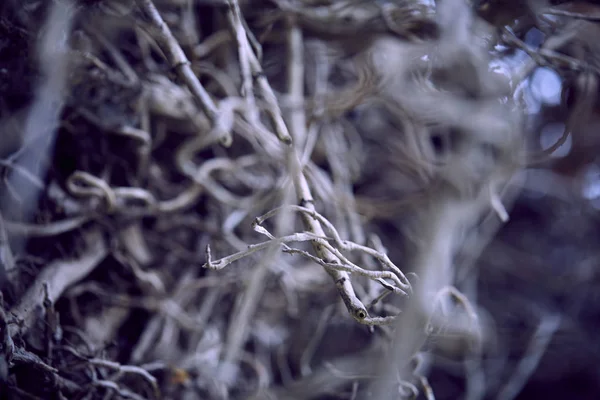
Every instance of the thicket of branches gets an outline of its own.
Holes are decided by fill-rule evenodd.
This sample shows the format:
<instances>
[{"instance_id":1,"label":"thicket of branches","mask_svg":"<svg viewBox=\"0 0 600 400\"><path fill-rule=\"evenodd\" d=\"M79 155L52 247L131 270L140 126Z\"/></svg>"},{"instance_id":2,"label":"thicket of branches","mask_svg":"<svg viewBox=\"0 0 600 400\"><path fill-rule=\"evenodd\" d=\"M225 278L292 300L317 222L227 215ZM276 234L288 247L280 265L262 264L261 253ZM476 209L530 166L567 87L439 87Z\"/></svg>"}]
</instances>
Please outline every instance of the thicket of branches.
<instances>
[{"instance_id":1,"label":"thicket of branches","mask_svg":"<svg viewBox=\"0 0 600 400\"><path fill-rule=\"evenodd\" d=\"M598 389L597 295L598 181L597 149L600 7L580 2L365 0L6 0L0 7L0 396L19 399L436 399L593 398Z\"/></svg>"}]
</instances>

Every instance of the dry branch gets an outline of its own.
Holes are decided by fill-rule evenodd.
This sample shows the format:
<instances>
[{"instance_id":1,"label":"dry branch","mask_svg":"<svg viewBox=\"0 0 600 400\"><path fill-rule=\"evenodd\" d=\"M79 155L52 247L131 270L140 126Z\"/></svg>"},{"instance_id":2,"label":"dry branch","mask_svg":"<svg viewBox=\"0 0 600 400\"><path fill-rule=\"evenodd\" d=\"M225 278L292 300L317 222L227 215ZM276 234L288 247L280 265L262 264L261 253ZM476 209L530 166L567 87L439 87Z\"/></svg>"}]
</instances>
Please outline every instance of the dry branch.
<instances>
[{"instance_id":1,"label":"dry branch","mask_svg":"<svg viewBox=\"0 0 600 400\"><path fill-rule=\"evenodd\" d=\"M506 400L530 391L555 393L556 377L574 375L597 385L597 358L588 339L597 327L585 318L596 311L597 218L598 86L597 6L576 3L550 7L526 3L508 7L502 2L353 1L127 0L24 2L8 0L0 10L0 74L0 209L0 396L25 398L148 399L204 398L209 399L410 398L447 399L466 382L466 398L473 400L492 395Z\"/></svg>"},{"instance_id":2,"label":"dry branch","mask_svg":"<svg viewBox=\"0 0 600 400\"><path fill-rule=\"evenodd\" d=\"M86 247L78 258L70 260L58 260L45 267L37 277L34 283L25 293L17 305L11 309L10 313L16 317L20 324L10 326L10 335L14 336L18 334L23 335L34 326L44 308L44 288L47 287L47 299L54 304L69 286L78 282L94 270L101 261L107 256L108 252L102 233L95 229L84 233Z\"/></svg>"}]
</instances>

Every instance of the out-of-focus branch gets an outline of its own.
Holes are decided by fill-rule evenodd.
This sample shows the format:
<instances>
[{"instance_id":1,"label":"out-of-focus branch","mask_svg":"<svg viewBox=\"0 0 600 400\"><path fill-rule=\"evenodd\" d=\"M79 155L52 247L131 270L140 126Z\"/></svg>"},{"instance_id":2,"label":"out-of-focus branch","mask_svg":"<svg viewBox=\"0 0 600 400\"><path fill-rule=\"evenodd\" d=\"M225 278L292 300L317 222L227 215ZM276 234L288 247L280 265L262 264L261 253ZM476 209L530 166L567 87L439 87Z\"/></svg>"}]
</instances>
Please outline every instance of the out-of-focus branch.
<instances>
[{"instance_id":1,"label":"out-of-focus branch","mask_svg":"<svg viewBox=\"0 0 600 400\"><path fill-rule=\"evenodd\" d=\"M44 309L44 285L47 285L47 299L53 303L59 298L66 288L87 276L108 254L108 249L100 231L95 229L84 234L87 247L79 258L68 260L60 260L53 262L42 270L31 287L26 292L16 306L9 311L18 318L22 323L10 326L10 332L11 336L25 333L31 328L38 317L38 311Z\"/></svg>"}]
</instances>

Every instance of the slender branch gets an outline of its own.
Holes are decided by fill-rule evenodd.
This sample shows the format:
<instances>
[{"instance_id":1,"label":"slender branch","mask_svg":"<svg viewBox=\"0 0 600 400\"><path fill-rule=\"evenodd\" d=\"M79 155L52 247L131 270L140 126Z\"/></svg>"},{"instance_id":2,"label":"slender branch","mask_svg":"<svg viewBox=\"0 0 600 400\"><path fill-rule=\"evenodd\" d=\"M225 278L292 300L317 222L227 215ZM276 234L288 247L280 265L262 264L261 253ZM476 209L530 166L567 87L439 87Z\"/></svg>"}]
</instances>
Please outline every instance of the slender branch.
<instances>
[{"instance_id":1,"label":"slender branch","mask_svg":"<svg viewBox=\"0 0 600 400\"><path fill-rule=\"evenodd\" d=\"M208 93L201 84L191 68L190 63L178 42L156 8L152 0L135 0L138 6L147 20L150 22L155 39L172 67L176 70L178 75L186 84L201 108L208 116L211 120L215 118L217 111L216 106Z\"/></svg>"},{"instance_id":2,"label":"slender branch","mask_svg":"<svg viewBox=\"0 0 600 400\"><path fill-rule=\"evenodd\" d=\"M511 400L517 397L526 383L537 367L555 333L559 329L562 319L559 315L546 315L541 320L533 336L526 352L509 380L497 396L497 400Z\"/></svg>"},{"instance_id":3,"label":"slender branch","mask_svg":"<svg viewBox=\"0 0 600 400\"><path fill-rule=\"evenodd\" d=\"M291 26L289 33L289 69L288 78L293 80L288 80L288 94L294 104L303 99L304 77L302 60L303 44L301 31L297 27ZM342 299L351 315L358 321L363 322L369 316L366 308L356 295L351 283L348 272L330 268L324 268L334 281ZM316 211L313 197L301 164L299 158L298 150L292 144L287 152L289 172L293 180L300 205L312 211ZM306 136L306 126L301 122L305 120L303 107L292 111L299 114L292 119L291 131L294 137L302 142ZM318 257L327 262L339 262L337 257L321 243L313 240L312 245ZM303 213L302 218L307 230L317 236L322 237L326 236L320 222ZM268 92L267 82L259 79L259 85L262 81L263 91Z\"/></svg>"}]
</instances>

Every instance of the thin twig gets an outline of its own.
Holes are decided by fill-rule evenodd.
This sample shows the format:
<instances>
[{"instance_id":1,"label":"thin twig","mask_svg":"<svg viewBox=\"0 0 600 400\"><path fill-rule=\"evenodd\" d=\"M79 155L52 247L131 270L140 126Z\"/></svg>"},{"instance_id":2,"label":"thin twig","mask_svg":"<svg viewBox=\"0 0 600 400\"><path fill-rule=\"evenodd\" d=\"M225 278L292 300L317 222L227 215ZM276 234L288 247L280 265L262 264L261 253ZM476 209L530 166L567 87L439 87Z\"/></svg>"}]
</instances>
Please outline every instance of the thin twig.
<instances>
[{"instance_id":1,"label":"thin twig","mask_svg":"<svg viewBox=\"0 0 600 400\"><path fill-rule=\"evenodd\" d=\"M180 77L186 84L197 101L199 105L209 118L214 119L217 111L215 104L207 92L194 74L191 68L190 63L178 42L172 34L170 29L163 19L151 0L135 0L138 6L151 25L154 36L171 66L176 70Z\"/></svg>"},{"instance_id":2,"label":"thin twig","mask_svg":"<svg viewBox=\"0 0 600 400\"><path fill-rule=\"evenodd\" d=\"M497 400L513 400L521 391L526 383L537 367L549 344L555 332L559 329L562 319L559 315L546 315L541 320L536 330L532 336L531 341L526 352L521 359L511 377L497 396Z\"/></svg>"}]
</instances>

